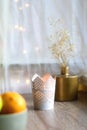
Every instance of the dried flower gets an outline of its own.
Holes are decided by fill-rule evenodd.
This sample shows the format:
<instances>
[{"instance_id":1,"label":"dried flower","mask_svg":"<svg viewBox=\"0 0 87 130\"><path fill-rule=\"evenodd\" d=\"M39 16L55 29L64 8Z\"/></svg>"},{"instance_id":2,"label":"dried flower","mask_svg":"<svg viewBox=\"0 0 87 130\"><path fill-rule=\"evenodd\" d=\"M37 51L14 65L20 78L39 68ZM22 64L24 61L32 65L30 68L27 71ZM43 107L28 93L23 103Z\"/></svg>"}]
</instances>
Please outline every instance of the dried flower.
<instances>
[{"instance_id":1,"label":"dried flower","mask_svg":"<svg viewBox=\"0 0 87 130\"><path fill-rule=\"evenodd\" d=\"M50 26L53 27L53 33L51 33L49 40L50 40L52 44L49 48L51 51L53 56L63 65L67 65L68 64L68 60L73 56L74 52L74 45L71 41L70 35L68 31L64 28L60 27L58 29L56 28L58 23L58 22L59 21L55 22L55 24L51 22Z\"/></svg>"}]
</instances>

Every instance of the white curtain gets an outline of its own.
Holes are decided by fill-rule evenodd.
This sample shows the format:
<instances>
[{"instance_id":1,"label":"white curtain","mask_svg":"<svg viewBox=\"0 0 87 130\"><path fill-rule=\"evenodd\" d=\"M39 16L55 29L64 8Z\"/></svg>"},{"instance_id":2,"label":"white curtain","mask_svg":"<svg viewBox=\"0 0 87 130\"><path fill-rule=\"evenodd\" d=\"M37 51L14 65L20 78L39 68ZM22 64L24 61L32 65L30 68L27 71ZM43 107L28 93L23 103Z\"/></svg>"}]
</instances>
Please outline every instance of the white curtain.
<instances>
[{"instance_id":1,"label":"white curtain","mask_svg":"<svg viewBox=\"0 0 87 130\"><path fill-rule=\"evenodd\" d=\"M48 48L49 48L50 44L51 44L48 39L49 35L50 35L49 18L51 18L55 20L59 19L63 19L65 25L70 32L70 33L72 37L74 45L75 43L76 52L75 56L69 63L71 73L78 74L83 74L87 72L87 60L86 62L87 54L87 49L86 51L87 44L87 40L86 36L87 32L87 9L86 4L87 6L87 1L85 0L31 0L0 0L0 65L1 63L0 70L0 92L11 90L12 91L17 91L21 93L31 92L31 88L32 82L31 83L32 76L36 73L37 73L42 76L46 73L49 73L53 75L59 73L58 64L54 58L52 56Z\"/></svg>"}]
</instances>

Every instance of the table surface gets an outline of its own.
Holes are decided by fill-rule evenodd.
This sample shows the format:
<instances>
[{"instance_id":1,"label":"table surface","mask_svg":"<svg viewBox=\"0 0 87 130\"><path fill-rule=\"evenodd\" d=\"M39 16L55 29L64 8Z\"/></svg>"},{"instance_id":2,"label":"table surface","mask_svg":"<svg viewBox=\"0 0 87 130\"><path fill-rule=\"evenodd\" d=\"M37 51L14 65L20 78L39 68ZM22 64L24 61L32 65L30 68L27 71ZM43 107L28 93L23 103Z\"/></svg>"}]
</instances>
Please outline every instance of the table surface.
<instances>
[{"instance_id":1,"label":"table surface","mask_svg":"<svg viewBox=\"0 0 87 130\"><path fill-rule=\"evenodd\" d=\"M79 98L75 101L67 102L55 102L54 109L52 110L42 111L38 110L34 110L33 106L33 102L32 95L30 94L25 94L23 95L25 98L27 102L28 110L28 116L27 129L25 130L87 130L87 93L79 92L78 97Z\"/></svg>"}]
</instances>

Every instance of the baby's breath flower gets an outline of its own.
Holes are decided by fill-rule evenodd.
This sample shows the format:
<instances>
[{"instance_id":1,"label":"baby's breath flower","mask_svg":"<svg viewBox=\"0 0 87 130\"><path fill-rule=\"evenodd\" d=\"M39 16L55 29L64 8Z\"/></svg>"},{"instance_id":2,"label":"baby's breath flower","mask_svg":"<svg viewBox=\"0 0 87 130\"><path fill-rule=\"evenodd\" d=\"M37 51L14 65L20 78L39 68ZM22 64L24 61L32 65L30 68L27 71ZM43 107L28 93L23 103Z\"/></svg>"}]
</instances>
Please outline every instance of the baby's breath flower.
<instances>
[{"instance_id":1,"label":"baby's breath flower","mask_svg":"<svg viewBox=\"0 0 87 130\"><path fill-rule=\"evenodd\" d=\"M49 48L51 50L52 54L56 59L60 61L60 63L64 64L62 65L67 65L68 61L73 55L74 49L74 45L71 41L71 38L69 33L65 28L61 28L59 29L58 27L58 31L56 30L54 25L55 25L55 23L56 23L56 25L56 27L58 23L56 22L54 20L54 24L52 21L51 22L50 26L54 28L52 29L57 31L54 32L53 30L53 34L52 32L49 39L50 40L52 44Z\"/></svg>"}]
</instances>

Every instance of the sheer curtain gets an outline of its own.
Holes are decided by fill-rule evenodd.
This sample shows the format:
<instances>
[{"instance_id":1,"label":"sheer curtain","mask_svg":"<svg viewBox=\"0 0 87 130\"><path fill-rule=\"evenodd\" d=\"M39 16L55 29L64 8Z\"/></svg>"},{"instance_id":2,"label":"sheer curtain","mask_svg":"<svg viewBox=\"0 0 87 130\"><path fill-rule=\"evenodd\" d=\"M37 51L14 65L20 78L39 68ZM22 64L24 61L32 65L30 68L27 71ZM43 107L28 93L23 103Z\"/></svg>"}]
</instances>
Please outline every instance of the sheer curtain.
<instances>
[{"instance_id":1,"label":"sheer curtain","mask_svg":"<svg viewBox=\"0 0 87 130\"><path fill-rule=\"evenodd\" d=\"M36 0L1 0L0 3L0 57L0 65L1 63L0 70L0 78L1 76L0 84L1 82L0 88L0 92L11 90L12 91L17 91L21 93L31 92L31 88L32 82L31 83L32 76L36 73L37 73L42 76L46 73L54 74L58 74L59 73L58 64L54 58L52 56L48 48L49 48L50 44L51 44L48 39L49 35L50 35L49 18L52 18L56 20L59 19L63 19L65 25L70 32L71 35L76 49L76 54L74 58L69 63L71 73L80 74L86 73L87 71L87 63L86 59L87 55L86 50L87 44L86 40L87 28L86 24L87 20L87 10L86 6L87 2L86 0L81 1L77 0Z\"/></svg>"}]
</instances>

